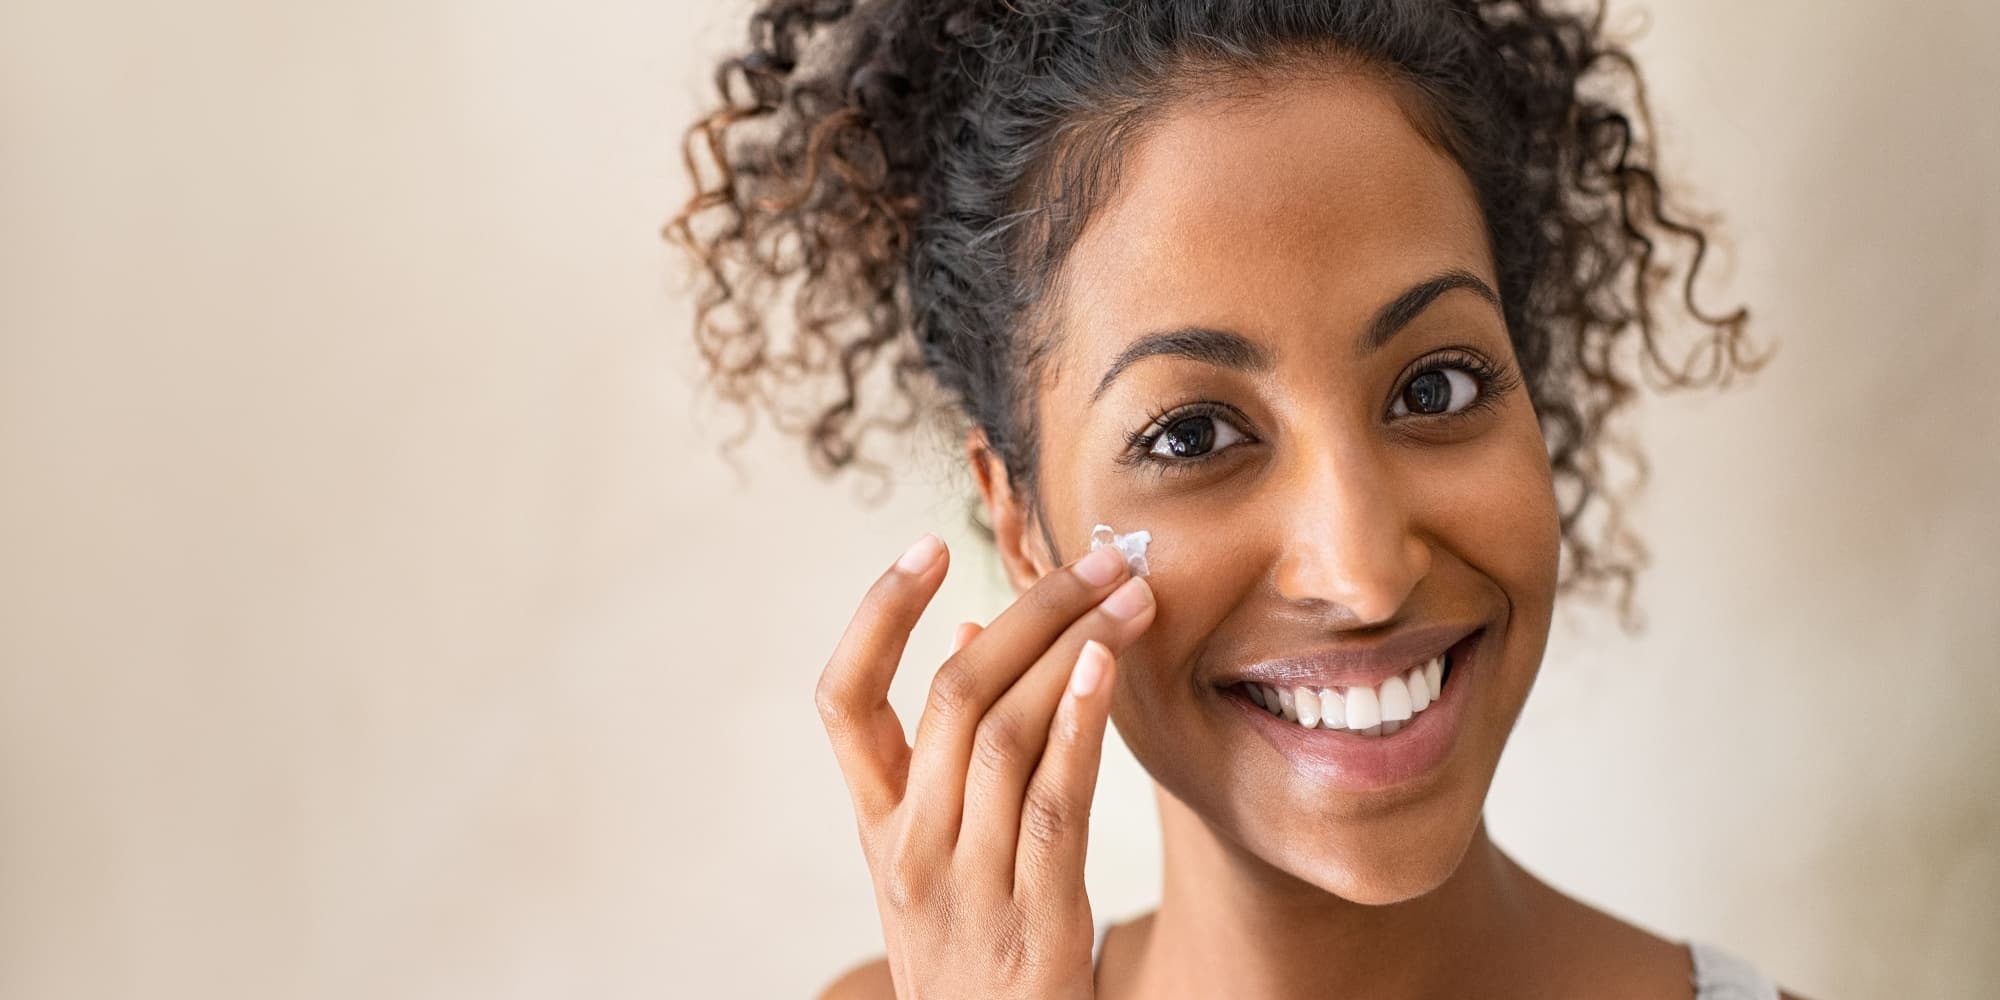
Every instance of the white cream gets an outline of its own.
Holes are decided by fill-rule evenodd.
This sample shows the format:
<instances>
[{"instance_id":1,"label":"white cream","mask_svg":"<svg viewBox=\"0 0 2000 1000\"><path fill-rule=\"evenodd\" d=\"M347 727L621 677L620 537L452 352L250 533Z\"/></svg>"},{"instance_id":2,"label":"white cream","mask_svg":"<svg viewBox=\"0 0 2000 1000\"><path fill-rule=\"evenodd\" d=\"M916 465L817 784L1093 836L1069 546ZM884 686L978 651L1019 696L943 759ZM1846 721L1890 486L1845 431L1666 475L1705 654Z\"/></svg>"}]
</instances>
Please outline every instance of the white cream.
<instances>
[{"instance_id":1,"label":"white cream","mask_svg":"<svg viewBox=\"0 0 2000 1000\"><path fill-rule=\"evenodd\" d=\"M1141 577L1150 575L1146 551L1151 539L1150 532L1142 530L1119 535L1108 525L1098 524L1093 529L1089 547L1092 552L1107 545L1117 548L1124 557L1132 574Z\"/></svg>"}]
</instances>

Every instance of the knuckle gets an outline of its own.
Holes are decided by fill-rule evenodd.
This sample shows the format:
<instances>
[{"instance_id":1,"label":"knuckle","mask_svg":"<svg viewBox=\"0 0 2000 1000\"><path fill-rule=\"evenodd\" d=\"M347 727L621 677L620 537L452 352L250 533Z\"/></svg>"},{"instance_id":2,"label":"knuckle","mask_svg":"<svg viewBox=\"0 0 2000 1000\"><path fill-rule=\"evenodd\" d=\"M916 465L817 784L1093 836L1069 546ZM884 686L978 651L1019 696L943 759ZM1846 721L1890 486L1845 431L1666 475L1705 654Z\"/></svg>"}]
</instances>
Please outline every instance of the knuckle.
<instances>
[{"instance_id":1,"label":"knuckle","mask_svg":"<svg viewBox=\"0 0 2000 1000\"><path fill-rule=\"evenodd\" d=\"M997 773L1004 773L1025 756L1025 744L1021 723L1012 716L996 712L987 716L979 725L975 734L974 747L975 760L986 770Z\"/></svg>"},{"instance_id":2,"label":"knuckle","mask_svg":"<svg viewBox=\"0 0 2000 1000\"><path fill-rule=\"evenodd\" d=\"M1039 953L1041 949L1037 946L1025 920L1013 915L1007 921L994 953L1000 977L1006 981L1020 981L1031 978L1043 963Z\"/></svg>"},{"instance_id":3,"label":"knuckle","mask_svg":"<svg viewBox=\"0 0 2000 1000\"><path fill-rule=\"evenodd\" d=\"M849 727L853 713L844 687L839 681L832 666L822 675L816 687L814 699L816 711L826 729L830 732L838 732Z\"/></svg>"},{"instance_id":4,"label":"knuckle","mask_svg":"<svg viewBox=\"0 0 2000 1000\"><path fill-rule=\"evenodd\" d=\"M882 877L881 889L885 902L899 912L910 912L923 906L931 895L931 882L927 865L920 864L907 855L899 855L888 862Z\"/></svg>"},{"instance_id":5,"label":"knuckle","mask_svg":"<svg viewBox=\"0 0 2000 1000\"><path fill-rule=\"evenodd\" d=\"M978 673L970 660L962 655L949 660L933 678L929 702L932 710L944 718L956 718L970 711L977 699L979 688Z\"/></svg>"},{"instance_id":6,"label":"knuckle","mask_svg":"<svg viewBox=\"0 0 2000 1000\"><path fill-rule=\"evenodd\" d=\"M1022 837L1042 849L1054 848L1070 835L1076 819L1074 807L1060 796L1036 790L1030 792L1024 801L1022 816Z\"/></svg>"}]
</instances>

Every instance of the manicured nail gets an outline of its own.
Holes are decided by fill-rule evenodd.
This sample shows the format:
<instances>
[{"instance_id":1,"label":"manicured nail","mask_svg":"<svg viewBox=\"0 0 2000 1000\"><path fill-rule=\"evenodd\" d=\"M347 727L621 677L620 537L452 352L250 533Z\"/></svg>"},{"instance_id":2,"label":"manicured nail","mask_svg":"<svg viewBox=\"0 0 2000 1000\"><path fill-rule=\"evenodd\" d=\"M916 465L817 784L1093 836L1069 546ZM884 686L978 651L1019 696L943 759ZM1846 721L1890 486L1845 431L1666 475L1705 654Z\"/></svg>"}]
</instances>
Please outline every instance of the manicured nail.
<instances>
[{"instance_id":1,"label":"manicured nail","mask_svg":"<svg viewBox=\"0 0 2000 1000\"><path fill-rule=\"evenodd\" d=\"M943 543L933 534L927 533L917 541L897 560L897 568L907 574L920 575L934 564L943 551Z\"/></svg>"},{"instance_id":2,"label":"manicured nail","mask_svg":"<svg viewBox=\"0 0 2000 1000\"><path fill-rule=\"evenodd\" d=\"M1134 577L1122 585L1102 602L1101 606L1107 614L1120 619L1134 618L1152 604L1152 596L1149 586L1142 578Z\"/></svg>"},{"instance_id":3,"label":"manicured nail","mask_svg":"<svg viewBox=\"0 0 2000 1000\"><path fill-rule=\"evenodd\" d=\"M1097 549L1075 564L1074 570L1077 576L1092 586L1102 586L1109 583L1118 576L1124 564L1124 557L1117 549L1109 547Z\"/></svg>"},{"instance_id":4,"label":"manicured nail","mask_svg":"<svg viewBox=\"0 0 2000 1000\"><path fill-rule=\"evenodd\" d=\"M1090 695L1102 683L1110 655L1108 648L1094 639L1086 642L1073 669L1070 686L1073 696L1080 698Z\"/></svg>"}]
</instances>

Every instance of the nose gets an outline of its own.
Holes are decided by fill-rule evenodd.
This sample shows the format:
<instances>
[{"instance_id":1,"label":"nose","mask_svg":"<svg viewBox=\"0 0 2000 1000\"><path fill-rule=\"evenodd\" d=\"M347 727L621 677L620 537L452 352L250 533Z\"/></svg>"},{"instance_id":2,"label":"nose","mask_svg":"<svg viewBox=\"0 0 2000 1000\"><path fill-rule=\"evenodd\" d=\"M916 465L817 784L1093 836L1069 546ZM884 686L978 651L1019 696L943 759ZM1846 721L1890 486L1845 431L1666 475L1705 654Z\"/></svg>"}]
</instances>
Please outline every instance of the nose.
<instances>
[{"instance_id":1,"label":"nose","mask_svg":"<svg viewBox=\"0 0 2000 1000\"><path fill-rule=\"evenodd\" d=\"M1431 546L1415 529L1413 510L1385 457L1365 445L1321 454L1301 463L1292 485L1279 499L1283 508L1273 520L1284 527L1274 581L1281 595L1295 604L1314 606L1353 628L1380 624L1394 617L1430 568Z\"/></svg>"}]
</instances>

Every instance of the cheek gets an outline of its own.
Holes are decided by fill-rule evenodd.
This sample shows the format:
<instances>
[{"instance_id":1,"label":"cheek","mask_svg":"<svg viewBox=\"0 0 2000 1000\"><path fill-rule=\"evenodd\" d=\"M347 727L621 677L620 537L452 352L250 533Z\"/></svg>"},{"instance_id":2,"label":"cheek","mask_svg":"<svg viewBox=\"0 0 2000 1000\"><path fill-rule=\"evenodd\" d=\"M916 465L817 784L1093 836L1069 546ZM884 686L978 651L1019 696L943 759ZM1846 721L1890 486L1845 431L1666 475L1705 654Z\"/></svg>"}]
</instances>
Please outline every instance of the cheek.
<instances>
[{"instance_id":1,"label":"cheek","mask_svg":"<svg viewBox=\"0 0 2000 1000\"><path fill-rule=\"evenodd\" d=\"M1561 541L1560 523L1545 446L1538 428L1526 414L1426 474L1426 487L1418 493L1419 518L1437 553L1449 559L1454 577L1467 587L1486 592L1482 603L1504 614L1496 671L1490 677L1490 696L1481 699L1478 711L1487 721L1475 729L1487 745L1481 756L1496 758L1518 716L1539 671L1555 604Z\"/></svg>"},{"instance_id":2,"label":"cheek","mask_svg":"<svg viewBox=\"0 0 2000 1000\"><path fill-rule=\"evenodd\" d=\"M1076 511L1089 519L1062 527L1073 537L1058 536L1058 542L1087 547L1091 527L1103 522L1122 534L1144 529L1153 535L1146 552L1149 568L1148 580L1158 605L1153 626L1120 658L1121 676L1115 704L1141 710L1118 713L1131 721L1154 720L1186 701L1187 685L1192 682L1186 666L1199 658L1203 643L1255 587L1266 566L1241 554L1258 550L1260 531L1255 519L1229 517L1213 499L1149 497L1109 484L1078 489Z\"/></svg>"},{"instance_id":3,"label":"cheek","mask_svg":"<svg viewBox=\"0 0 2000 1000\"><path fill-rule=\"evenodd\" d=\"M1497 585L1514 615L1533 619L1535 610L1553 602L1560 547L1560 526L1545 445L1530 412L1516 408L1495 432L1463 449L1446 449L1421 461L1418 480L1410 489L1416 519L1442 550Z\"/></svg>"}]
</instances>

